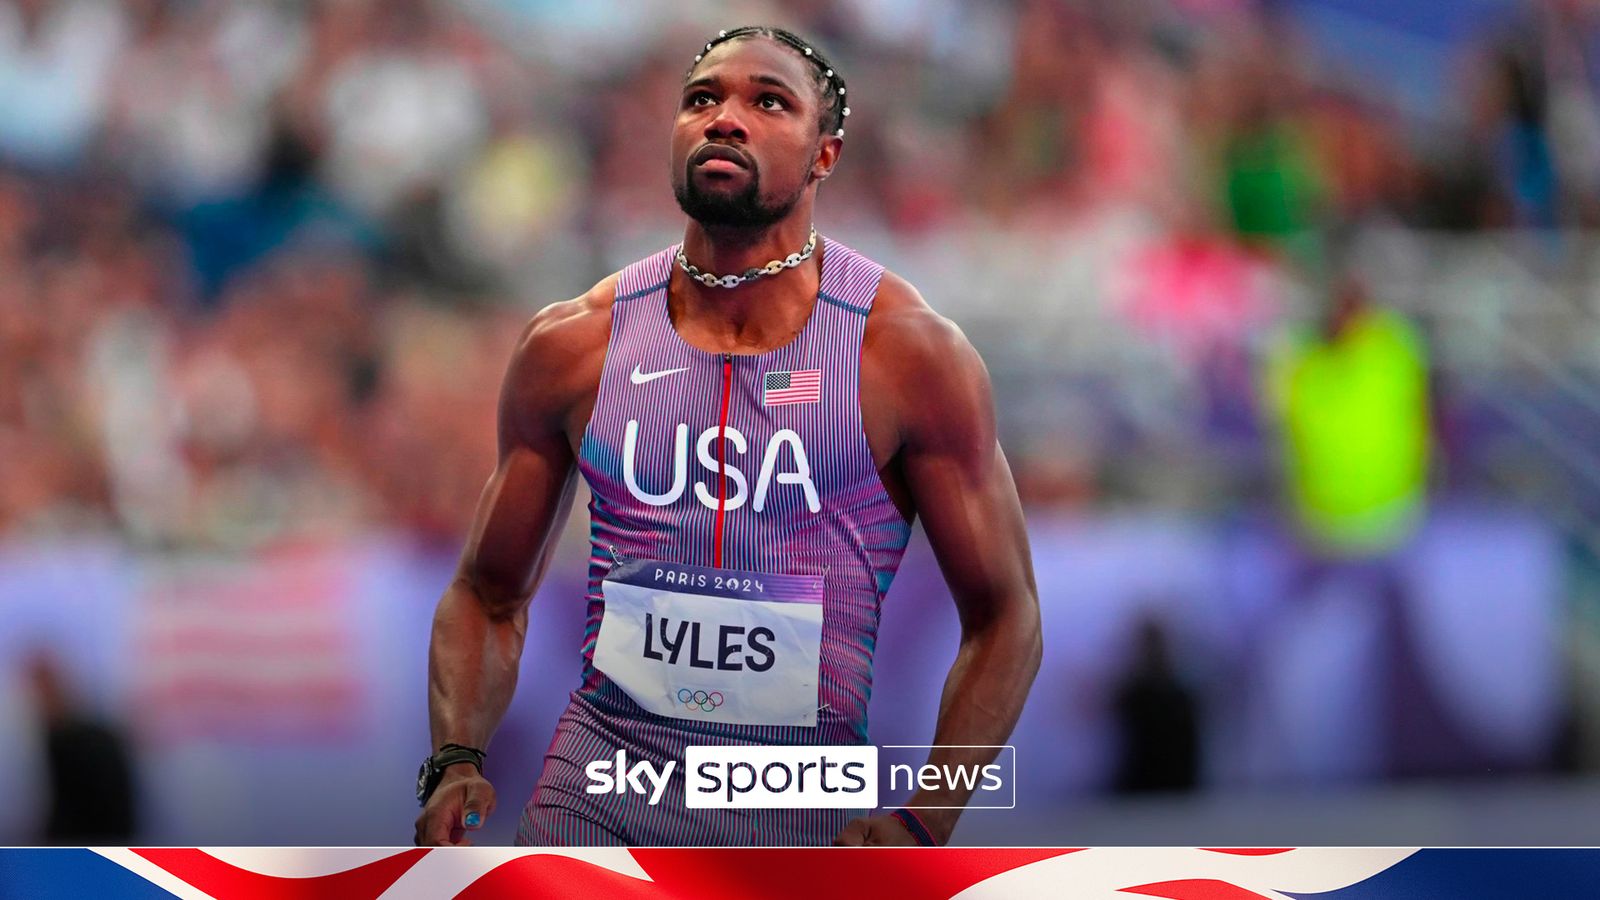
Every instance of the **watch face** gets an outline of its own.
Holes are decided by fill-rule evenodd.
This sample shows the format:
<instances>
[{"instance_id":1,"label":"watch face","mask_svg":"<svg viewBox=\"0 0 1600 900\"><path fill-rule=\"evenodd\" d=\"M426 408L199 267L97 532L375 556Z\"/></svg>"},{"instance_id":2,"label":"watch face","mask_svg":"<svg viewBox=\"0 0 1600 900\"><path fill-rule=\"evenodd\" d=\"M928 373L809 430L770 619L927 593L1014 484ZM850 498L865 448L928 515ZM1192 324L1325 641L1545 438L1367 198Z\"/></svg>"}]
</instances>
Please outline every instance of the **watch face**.
<instances>
[{"instance_id":1,"label":"watch face","mask_svg":"<svg viewBox=\"0 0 1600 900\"><path fill-rule=\"evenodd\" d=\"M424 760L419 770L416 788L416 794L419 802L426 802L427 789L431 774L432 764L431 758Z\"/></svg>"}]
</instances>

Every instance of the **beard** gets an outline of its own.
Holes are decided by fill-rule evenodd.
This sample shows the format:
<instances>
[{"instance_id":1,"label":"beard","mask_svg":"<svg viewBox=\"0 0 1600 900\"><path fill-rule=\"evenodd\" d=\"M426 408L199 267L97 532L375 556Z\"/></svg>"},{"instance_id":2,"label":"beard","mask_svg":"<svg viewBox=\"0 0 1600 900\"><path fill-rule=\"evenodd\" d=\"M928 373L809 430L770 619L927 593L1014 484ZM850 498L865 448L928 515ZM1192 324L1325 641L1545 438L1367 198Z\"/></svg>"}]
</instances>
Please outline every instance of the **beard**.
<instances>
[{"instance_id":1,"label":"beard","mask_svg":"<svg viewBox=\"0 0 1600 900\"><path fill-rule=\"evenodd\" d=\"M722 191L704 191L696 184L692 164L686 163L682 180L676 180L673 186L675 198L682 211L692 219L707 227L758 230L770 227L788 216L800 198L803 188L797 190L788 198L775 202L763 202L760 190L760 173L752 161L748 179L743 189L733 193Z\"/></svg>"}]
</instances>

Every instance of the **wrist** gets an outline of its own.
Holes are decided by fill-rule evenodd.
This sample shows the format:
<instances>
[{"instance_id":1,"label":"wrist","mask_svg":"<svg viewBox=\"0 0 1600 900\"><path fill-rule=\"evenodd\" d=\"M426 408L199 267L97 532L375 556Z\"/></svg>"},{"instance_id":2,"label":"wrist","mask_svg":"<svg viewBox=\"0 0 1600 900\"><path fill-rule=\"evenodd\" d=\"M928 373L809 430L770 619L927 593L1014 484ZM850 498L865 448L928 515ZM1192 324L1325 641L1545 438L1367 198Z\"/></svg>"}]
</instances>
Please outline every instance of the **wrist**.
<instances>
[{"instance_id":1,"label":"wrist","mask_svg":"<svg viewBox=\"0 0 1600 900\"><path fill-rule=\"evenodd\" d=\"M890 815L898 821L906 830L910 834L916 845L926 847L942 846L946 841L933 831L930 824L918 810L907 808L900 808L892 811Z\"/></svg>"},{"instance_id":2,"label":"wrist","mask_svg":"<svg viewBox=\"0 0 1600 900\"><path fill-rule=\"evenodd\" d=\"M937 802L914 797L907 802L913 804L898 811L913 816L924 827L935 844L941 846L948 844L960 814L961 809L941 808L927 808L942 805Z\"/></svg>"},{"instance_id":3,"label":"wrist","mask_svg":"<svg viewBox=\"0 0 1600 900\"><path fill-rule=\"evenodd\" d=\"M469 761L462 761L447 766L441 770L441 784L470 777L481 777L482 773L480 767Z\"/></svg>"},{"instance_id":4,"label":"wrist","mask_svg":"<svg viewBox=\"0 0 1600 900\"><path fill-rule=\"evenodd\" d=\"M463 773L470 772L480 776L485 755L482 750L446 742L437 753L424 760L418 774L416 796L420 804L426 805L430 796L446 781L459 781L466 777Z\"/></svg>"}]
</instances>

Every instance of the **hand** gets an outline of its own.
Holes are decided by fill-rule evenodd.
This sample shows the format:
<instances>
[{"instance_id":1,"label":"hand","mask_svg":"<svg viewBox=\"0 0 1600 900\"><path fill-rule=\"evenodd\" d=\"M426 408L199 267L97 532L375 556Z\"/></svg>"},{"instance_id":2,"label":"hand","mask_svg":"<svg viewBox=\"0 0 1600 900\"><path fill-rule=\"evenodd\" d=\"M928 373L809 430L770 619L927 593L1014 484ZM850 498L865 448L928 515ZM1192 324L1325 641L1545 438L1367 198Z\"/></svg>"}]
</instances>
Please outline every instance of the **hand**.
<instances>
[{"instance_id":1,"label":"hand","mask_svg":"<svg viewBox=\"0 0 1600 900\"><path fill-rule=\"evenodd\" d=\"M857 818L848 823L834 839L834 846L918 846L917 842L901 821L892 815L885 814L863 818Z\"/></svg>"},{"instance_id":2,"label":"hand","mask_svg":"<svg viewBox=\"0 0 1600 900\"><path fill-rule=\"evenodd\" d=\"M496 802L494 788L469 763L460 763L448 769L416 820L414 842L418 846L471 846L465 832L480 829L494 809Z\"/></svg>"}]
</instances>

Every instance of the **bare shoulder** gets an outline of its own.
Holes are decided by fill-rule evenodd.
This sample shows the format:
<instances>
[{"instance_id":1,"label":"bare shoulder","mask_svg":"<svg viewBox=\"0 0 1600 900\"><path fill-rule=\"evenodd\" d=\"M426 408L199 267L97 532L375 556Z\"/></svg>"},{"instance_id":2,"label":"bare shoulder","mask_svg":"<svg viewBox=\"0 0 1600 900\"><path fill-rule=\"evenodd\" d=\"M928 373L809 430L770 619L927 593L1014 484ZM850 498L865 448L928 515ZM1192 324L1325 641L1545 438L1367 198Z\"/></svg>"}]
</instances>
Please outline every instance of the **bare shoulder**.
<instances>
[{"instance_id":1,"label":"bare shoulder","mask_svg":"<svg viewBox=\"0 0 1600 900\"><path fill-rule=\"evenodd\" d=\"M547 305L532 316L520 338L516 352L519 360L540 367L570 363L598 344L602 349L608 337L617 276L612 274L579 297Z\"/></svg>"},{"instance_id":2,"label":"bare shoulder","mask_svg":"<svg viewBox=\"0 0 1600 900\"><path fill-rule=\"evenodd\" d=\"M598 385L610 332L611 312L618 275L612 274L576 298L549 304L533 315L520 336L507 371L502 398L502 414L532 424L541 422L560 427L575 404L592 399Z\"/></svg>"},{"instance_id":3,"label":"bare shoulder","mask_svg":"<svg viewBox=\"0 0 1600 900\"><path fill-rule=\"evenodd\" d=\"M863 340L863 365L879 369L886 368L899 376L894 380L926 384L930 378L941 382L953 377L958 380L979 379L987 384L987 375L976 352L960 328L952 321L936 312L924 299L915 287L899 275L885 270L867 322Z\"/></svg>"},{"instance_id":4,"label":"bare shoulder","mask_svg":"<svg viewBox=\"0 0 1600 900\"><path fill-rule=\"evenodd\" d=\"M993 410L989 376L980 357L958 325L935 311L906 279L885 271L867 321L863 339L861 403L870 441L882 447L903 447L947 443L953 435L964 435L978 442L993 438Z\"/></svg>"}]
</instances>

